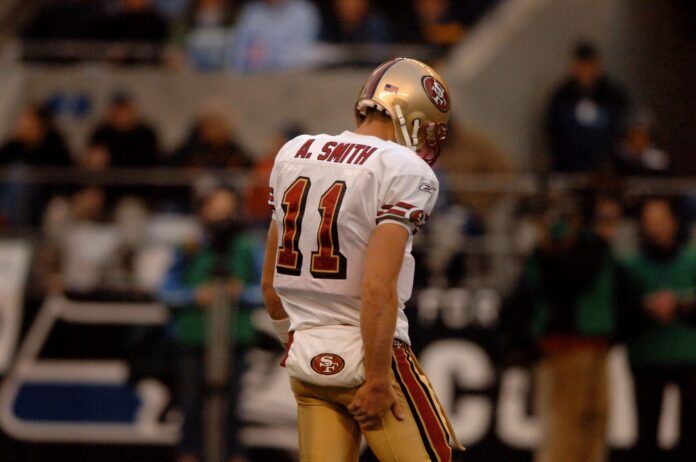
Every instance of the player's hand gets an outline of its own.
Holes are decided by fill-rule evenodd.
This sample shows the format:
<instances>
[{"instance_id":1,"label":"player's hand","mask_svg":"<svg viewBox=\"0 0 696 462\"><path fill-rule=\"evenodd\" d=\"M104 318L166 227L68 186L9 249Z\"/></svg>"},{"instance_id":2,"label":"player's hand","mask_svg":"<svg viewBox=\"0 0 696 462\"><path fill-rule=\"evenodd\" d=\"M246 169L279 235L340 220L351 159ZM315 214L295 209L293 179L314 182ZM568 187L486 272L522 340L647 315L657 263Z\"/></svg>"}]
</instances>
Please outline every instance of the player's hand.
<instances>
[{"instance_id":1,"label":"player's hand","mask_svg":"<svg viewBox=\"0 0 696 462\"><path fill-rule=\"evenodd\" d=\"M404 416L398 402L397 395L393 384L386 381L367 381L357 390L352 401L347 408L361 428L365 430L372 430L378 427L385 413L391 411L398 420L403 420Z\"/></svg>"}]
</instances>

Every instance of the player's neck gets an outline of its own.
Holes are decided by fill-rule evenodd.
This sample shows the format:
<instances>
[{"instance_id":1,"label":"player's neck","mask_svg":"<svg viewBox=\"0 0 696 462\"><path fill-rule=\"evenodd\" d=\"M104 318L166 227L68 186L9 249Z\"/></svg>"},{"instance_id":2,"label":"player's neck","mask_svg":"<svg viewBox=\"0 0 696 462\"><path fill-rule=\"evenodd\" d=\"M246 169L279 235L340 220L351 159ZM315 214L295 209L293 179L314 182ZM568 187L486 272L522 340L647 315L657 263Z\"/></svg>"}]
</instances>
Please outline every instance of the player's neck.
<instances>
[{"instance_id":1,"label":"player's neck","mask_svg":"<svg viewBox=\"0 0 696 462\"><path fill-rule=\"evenodd\" d=\"M386 119L374 117L368 117L355 131L357 134L376 137L388 141L395 141L394 125L390 119Z\"/></svg>"}]
</instances>

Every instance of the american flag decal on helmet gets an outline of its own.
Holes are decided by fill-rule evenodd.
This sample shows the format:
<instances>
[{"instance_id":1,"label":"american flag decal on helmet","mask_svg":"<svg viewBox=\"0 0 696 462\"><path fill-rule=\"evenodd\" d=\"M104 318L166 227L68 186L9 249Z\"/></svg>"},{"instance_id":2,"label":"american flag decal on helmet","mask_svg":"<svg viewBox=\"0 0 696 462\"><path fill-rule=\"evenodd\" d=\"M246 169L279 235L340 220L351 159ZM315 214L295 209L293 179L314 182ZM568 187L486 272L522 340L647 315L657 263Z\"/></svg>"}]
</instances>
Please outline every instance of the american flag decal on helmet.
<instances>
[{"instance_id":1,"label":"american flag decal on helmet","mask_svg":"<svg viewBox=\"0 0 696 462\"><path fill-rule=\"evenodd\" d=\"M385 92L394 93L398 93L399 89L399 87L388 83L386 85L385 83L384 90Z\"/></svg>"}]
</instances>

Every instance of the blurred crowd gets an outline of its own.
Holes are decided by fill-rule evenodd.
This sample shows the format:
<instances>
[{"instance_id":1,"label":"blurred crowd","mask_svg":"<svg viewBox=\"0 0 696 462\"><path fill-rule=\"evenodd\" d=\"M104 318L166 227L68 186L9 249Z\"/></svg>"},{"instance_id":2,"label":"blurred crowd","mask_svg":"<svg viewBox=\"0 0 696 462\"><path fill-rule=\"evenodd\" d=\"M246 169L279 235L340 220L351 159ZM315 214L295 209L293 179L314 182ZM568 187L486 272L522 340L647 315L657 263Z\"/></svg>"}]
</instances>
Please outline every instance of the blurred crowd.
<instances>
[{"instance_id":1,"label":"blurred crowd","mask_svg":"<svg viewBox=\"0 0 696 462\"><path fill-rule=\"evenodd\" d=\"M691 460L695 450L693 437L696 433L696 316L696 255L683 202L674 197L651 195L632 201L623 201L607 187L550 197L547 206L534 220L539 239L526 260L516 289L509 295L505 333L507 353L513 364L534 365L534 405L541 424L543 437L534 461L600 462L606 460L608 452L606 437L611 400L608 361L610 348L625 345L633 378L638 425L637 441L628 461ZM665 389L670 384L677 387L681 396L679 429L681 437L673 452L667 455L660 446L658 436Z\"/></svg>"},{"instance_id":2,"label":"blurred crowd","mask_svg":"<svg viewBox=\"0 0 696 462\"><path fill-rule=\"evenodd\" d=\"M696 254L693 243L693 199L649 193L641 198L622 195L622 178L628 175L647 177L674 174L671 157L659 144L656 122L645 109L638 109L618 83L605 74L599 52L591 43L580 43L573 49L568 79L554 91L547 110L547 131L551 149L551 172L566 174L588 174L595 179L591 187L570 193L546 195L533 220L538 238L523 267L522 274L509 300L507 338L510 357L535 365L534 401L542 429L542 441L535 454L535 462L603 462L608 456L606 437L610 405L608 359L611 346L625 345L633 378L639 434L630 461L691 460L696 452L696 302ZM665 456L657 440L665 386L676 385L680 394L680 439L673 453ZM628 216L633 217L633 231L624 227Z\"/></svg>"},{"instance_id":3,"label":"blurred crowd","mask_svg":"<svg viewBox=\"0 0 696 462\"><path fill-rule=\"evenodd\" d=\"M40 0L19 31L25 43L25 58L33 61L72 62L79 58L79 49L86 56L123 63L164 62L175 65L188 65L200 71L229 70L248 72L289 69L318 64L325 58L317 44L365 45L416 44L434 52L441 52L459 41L470 27L496 0L479 0L463 2L448 0L378 1L354 0Z\"/></svg>"}]
</instances>

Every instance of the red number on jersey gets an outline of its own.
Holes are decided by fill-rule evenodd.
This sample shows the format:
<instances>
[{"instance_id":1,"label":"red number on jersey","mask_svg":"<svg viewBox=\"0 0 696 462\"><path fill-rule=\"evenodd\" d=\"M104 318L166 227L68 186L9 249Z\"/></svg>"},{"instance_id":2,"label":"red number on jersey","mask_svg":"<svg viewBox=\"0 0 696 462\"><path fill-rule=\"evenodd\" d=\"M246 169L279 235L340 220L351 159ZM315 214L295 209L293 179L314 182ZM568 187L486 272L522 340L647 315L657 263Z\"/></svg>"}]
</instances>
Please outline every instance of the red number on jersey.
<instances>
[{"instance_id":1,"label":"red number on jersey","mask_svg":"<svg viewBox=\"0 0 696 462\"><path fill-rule=\"evenodd\" d=\"M321 221L317 234L318 250L312 252L310 271L313 277L320 279L346 279L347 260L340 252L337 223L339 211L346 191L346 184L342 181L337 181L322 195L319 206L319 212L321 216ZM296 276L300 276L303 257L298 247L305 208L311 182L308 177L298 177L287 189L284 194L281 205L284 212L282 240L278 250L276 266L278 273Z\"/></svg>"},{"instance_id":2,"label":"red number on jersey","mask_svg":"<svg viewBox=\"0 0 696 462\"><path fill-rule=\"evenodd\" d=\"M311 183L308 177L298 177L286 190L282 199L282 208L284 212L283 229L282 241L278 251L277 262L276 266L278 273L290 275L300 275L303 257L298 247L302 223L308 194Z\"/></svg>"},{"instance_id":3,"label":"red number on jersey","mask_svg":"<svg viewBox=\"0 0 696 462\"><path fill-rule=\"evenodd\" d=\"M323 195L320 200L319 211L321 215L321 223L317 235L318 251L312 252L310 272L315 278L324 279L346 279L347 262L345 256L340 253L337 222L338 214L346 189L346 184L342 181L336 181Z\"/></svg>"}]
</instances>

